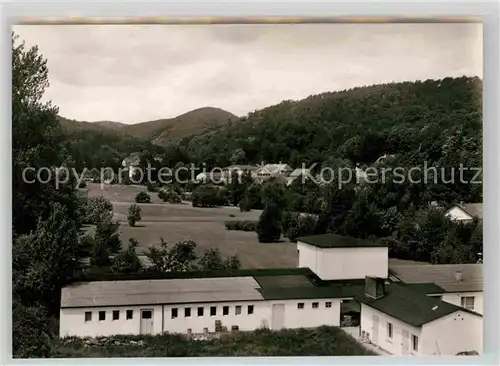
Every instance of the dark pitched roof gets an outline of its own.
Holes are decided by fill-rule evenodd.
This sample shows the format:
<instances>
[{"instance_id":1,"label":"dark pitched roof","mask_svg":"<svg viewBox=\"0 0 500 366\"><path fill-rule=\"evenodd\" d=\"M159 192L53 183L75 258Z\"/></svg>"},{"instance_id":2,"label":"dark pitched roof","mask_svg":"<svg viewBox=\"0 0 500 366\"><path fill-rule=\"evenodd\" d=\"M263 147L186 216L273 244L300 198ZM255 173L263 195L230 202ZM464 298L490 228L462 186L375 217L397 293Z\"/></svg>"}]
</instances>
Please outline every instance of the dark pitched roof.
<instances>
[{"instance_id":1,"label":"dark pitched roof","mask_svg":"<svg viewBox=\"0 0 500 366\"><path fill-rule=\"evenodd\" d=\"M406 286L394 283L386 286L386 295L378 299L369 298L364 295L356 297L358 301L397 319L415 327L419 327L423 325L458 311L464 311L481 317L481 315L466 309L425 295L411 290Z\"/></svg>"},{"instance_id":2,"label":"dark pitched roof","mask_svg":"<svg viewBox=\"0 0 500 366\"><path fill-rule=\"evenodd\" d=\"M387 245L363 239L351 237L332 234L323 234L321 235L317 235L298 238L297 241L318 247L323 248L332 248L355 247L387 247Z\"/></svg>"},{"instance_id":3,"label":"dark pitched roof","mask_svg":"<svg viewBox=\"0 0 500 366\"><path fill-rule=\"evenodd\" d=\"M393 265L389 264L390 273L405 283L434 283L442 288L447 292L478 292L483 291L483 264L450 264L434 265L430 264L424 265ZM462 280L458 281L455 277L457 272L462 272Z\"/></svg>"},{"instance_id":4,"label":"dark pitched roof","mask_svg":"<svg viewBox=\"0 0 500 366\"><path fill-rule=\"evenodd\" d=\"M427 295L438 294L442 294L446 292L444 289L434 283L413 283L415 284L400 283L405 286L411 290L419 293Z\"/></svg>"},{"instance_id":5,"label":"dark pitched roof","mask_svg":"<svg viewBox=\"0 0 500 366\"><path fill-rule=\"evenodd\" d=\"M362 295L364 291L364 280L344 280L342 281L321 281L313 285L295 286L282 286L278 287L266 286L268 287L262 286L261 290L259 291L266 300L318 299L327 298L333 299L352 298ZM255 279L260 283L258 278Z\"/></svg>"}]
</instances>

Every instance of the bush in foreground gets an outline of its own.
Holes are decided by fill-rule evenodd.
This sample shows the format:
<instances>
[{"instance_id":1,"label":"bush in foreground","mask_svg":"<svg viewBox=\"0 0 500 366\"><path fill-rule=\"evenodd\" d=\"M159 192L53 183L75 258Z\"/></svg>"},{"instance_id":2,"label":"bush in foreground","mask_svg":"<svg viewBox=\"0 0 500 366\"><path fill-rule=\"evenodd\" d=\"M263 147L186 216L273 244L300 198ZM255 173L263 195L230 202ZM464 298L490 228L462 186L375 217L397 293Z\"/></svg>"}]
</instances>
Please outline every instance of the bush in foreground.
<instances>
[{"instance_id":1,"label":"bush in foreground","mask_svg":"<svg viewBox=\"0 0 500 366\"><path fill-rule=\"evenodd\" d=\"M225 224L226 230L249 231L255 231L257 226L257 222L253 221L243 220L232 220L230 221L226 221Z\"/></svg>"},{"instance_id":2,"label":"bush in foreground","mask_svg":"<svg viewBox=\"0 0 500 366\"><path fill-rule=\"evenodd\" d=\"M108 337L94 340L70 338L56 340L52 352L54 357L184 357L263 356L338 356L375 355L337 327L322 326L314 329L290 329L278 331L263 329L250 332L239 332L222 335L219 339L203 340L190 340L180 334L167 334L156 336L122 336Z\"/></svg>"}]
</instances>

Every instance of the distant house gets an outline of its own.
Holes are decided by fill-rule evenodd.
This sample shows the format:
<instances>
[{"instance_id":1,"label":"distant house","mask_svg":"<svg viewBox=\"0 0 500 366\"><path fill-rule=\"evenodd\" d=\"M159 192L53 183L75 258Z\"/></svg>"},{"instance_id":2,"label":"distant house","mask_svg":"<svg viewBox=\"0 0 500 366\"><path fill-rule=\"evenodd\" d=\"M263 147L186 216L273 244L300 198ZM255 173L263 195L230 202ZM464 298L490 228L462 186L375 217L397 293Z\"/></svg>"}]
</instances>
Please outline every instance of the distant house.
<instances>
[{"instance_id":1,"label":"distant house","mask_svg":"<svg viewBox=\"0 0 500 366\"><path fill-rule=\"evenodd\" d=\"M224 182L223 176L223 172L219 171L209 171L205 172L202 172L198 174L195 178L196 182L201 183L207 183L220 184Z\"/></svg>"},{"instance_id":2,"label":"distant house","mask_svg":"<svg viewBox=\"0 0 500 366\"><path fill-rule=\"evenodd\" d=\"M476 218L483 219L483 203L462 203L453 206L444 214L448 217L453 221L469 222Z\"/></svg>"},{"instance_id":3,"label":"distant house","mask_svg":"<svg viewBox=\"0 0 500 366\"><path fill-rule=\"evenodd\" d=\"M123 170L128 171L128 176L131 181L134 177L135 172L140 169L139 167L141 158L141 154L137 152L133 153L122 161L122 165L125 169Z\"/></svg>"},{"instance_id":4,"label":"distant house","mask_svg":"<svg viewBox=\"0 0 500 366\"><path fill-rule=\"evenodd\" d=\"M443 301L483 314L483 266L480 262L476 264L444 264L440 265L424 264L408 264L390 265L390 271L391 275L394 280L406 283L418 284L433 283L444 289L439 293L435 293L432 295L442 298Z\"/></svg>"},{"instance_id":5,"label":"distant house","mask_svg":"<svg viewBox=\"0 0 500 366\"><path fill-rule=\"evenodd\" d=\"M272 178L284 177L284 178L288 177L293 170L289 165L281 163L275 164L267 164L257 169L256 173L256 177L258 181L262 182Z\"/></svg>"}]
</instances>

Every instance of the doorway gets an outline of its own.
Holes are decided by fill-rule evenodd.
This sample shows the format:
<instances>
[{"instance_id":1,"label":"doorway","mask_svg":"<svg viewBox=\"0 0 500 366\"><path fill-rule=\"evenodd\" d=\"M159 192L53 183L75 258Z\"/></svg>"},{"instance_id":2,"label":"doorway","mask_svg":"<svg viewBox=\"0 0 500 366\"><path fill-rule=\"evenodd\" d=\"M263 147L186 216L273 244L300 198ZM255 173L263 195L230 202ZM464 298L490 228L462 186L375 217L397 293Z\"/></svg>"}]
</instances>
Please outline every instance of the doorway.
<instances>
[{"instance_id":1,"label":"doorway","mask_svg":"<svg viewBox=\"0 0 500 366\"><path fill-rule=\"evenodd\" d=\"M153 334L153 323L154 325L153 317L153 313L154 315L153 309L141 309L140 314L141 312L140 327L140 334Z\"/></svg>"},{"instance_id":2,"label":"doorway","mask_svg":"<svg viewBox=\"0 0 500 366\"><path fill-rule=\"evenodd\" d=\"M279 330L284 328L285 322L285 305L283 304L273 304L272 307L272 329L275 330Z\"/></svg>"},{"instance_id":3,"label":"doorway","mask_svg":"<svg viewBox=\"0 0 500 366\"><path fill-rule=\"evenodd\" d=\"M403 330L402 333L402 344L401 342L402 348L402 355L408 355L409 353L409 332L405 330Z\"/></svg>"}]
</instances>

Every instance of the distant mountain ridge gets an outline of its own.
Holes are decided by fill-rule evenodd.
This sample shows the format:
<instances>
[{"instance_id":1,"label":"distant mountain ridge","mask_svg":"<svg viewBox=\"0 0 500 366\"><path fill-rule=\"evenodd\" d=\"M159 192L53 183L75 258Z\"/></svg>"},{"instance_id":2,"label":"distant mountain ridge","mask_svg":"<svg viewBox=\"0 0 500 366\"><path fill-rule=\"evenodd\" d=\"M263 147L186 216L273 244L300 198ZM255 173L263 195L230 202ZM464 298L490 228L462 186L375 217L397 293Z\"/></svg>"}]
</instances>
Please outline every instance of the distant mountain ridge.
<instances>
[{"instance_id":1,"label":"distant mountain ridge","mask_svg":"<svg viewBox=\"0 0 500 366\"><path fill-rule=\"evenodd\" d=\"M162 119L134 124L129 125L120 122L110 121L105 121L91 122L71 120L63 117L59 117L60 124L66 132L85 131L90 131L110 135L115 134L117 137L121 135L127 135L134 138L151 142L157 145L164 146L169 143L178 141L184 137L195 135L203 134L217 128L233 123L240 118L235 115L220 108L208 107L203 107L188 112L173 118Z\"/></svg>"}]
</instances>

